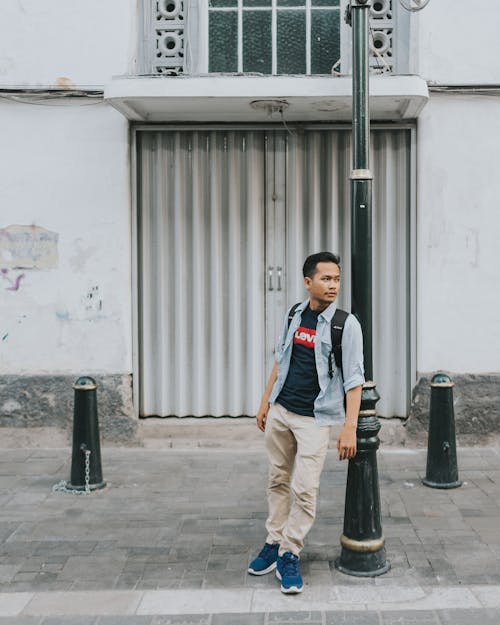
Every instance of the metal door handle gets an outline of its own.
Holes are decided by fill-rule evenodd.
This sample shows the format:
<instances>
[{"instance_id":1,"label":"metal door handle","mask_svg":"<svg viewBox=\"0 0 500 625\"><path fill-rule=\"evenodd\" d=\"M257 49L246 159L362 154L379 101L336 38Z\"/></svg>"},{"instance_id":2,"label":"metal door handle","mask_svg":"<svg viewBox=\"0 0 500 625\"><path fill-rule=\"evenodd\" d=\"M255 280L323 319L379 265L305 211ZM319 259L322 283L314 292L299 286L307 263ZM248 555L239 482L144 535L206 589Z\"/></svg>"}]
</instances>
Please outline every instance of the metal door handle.
<instances>
[{"instance_id":1,"label":"metal door handle","mask_svg":"<svg viewBox=\"0 0 500 625\"><path fill-rule=\"evenodd\" d=\"M273 286L273 282L272 280L274 267L270 266L269 265L268 272L269 282L268 289L269 291L273 291L274 290Z\"/></svg>"},{"instance_id":2,"label":"metal door handle","mask_svg":"<svg viewBox=\"0 0 500 625\"><path fill-rule=\"evenodd\" d=\"M282 269L281 267L277 267L278 281L277 291L281 291L282 289L281 283Z\"/></svg>"}]
</instances>

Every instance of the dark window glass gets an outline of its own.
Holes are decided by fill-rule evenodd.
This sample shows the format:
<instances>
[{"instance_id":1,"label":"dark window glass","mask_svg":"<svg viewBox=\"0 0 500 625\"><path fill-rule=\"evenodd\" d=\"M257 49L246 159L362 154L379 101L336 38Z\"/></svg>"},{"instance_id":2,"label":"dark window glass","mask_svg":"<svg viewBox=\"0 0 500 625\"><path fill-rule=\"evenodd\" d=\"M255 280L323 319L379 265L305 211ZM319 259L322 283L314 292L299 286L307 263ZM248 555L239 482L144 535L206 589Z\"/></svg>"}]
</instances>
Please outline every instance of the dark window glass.
<instances>
[{"instance_id":1,"label":"dark window glass","mask_svg":"<svg viewBox=\"0 0 500 625\"><path fill-rule=\"evenodd\" d=\"M305 11L300 10L290 11L283 10L277 13L277 70L279 74L304 74L306 71L306 26Z\"/></svg>"},{"instance_id":2,"label":"dark window glass","mask_svg":"<svg viewBox=\"0 0 500 625\"><path fill-rule=\"evenodd\" d=\"M277 0L277 5L278 7L282 6L291 7L304 7L305 5L304 1L302 0Z\"/></svg>"},{"instance_id":3,"label":"dark window glass","mask_svg":"<svg viewBox=\"0 0 500 625\"><path fill-rule=\"evenodd\" d=\"M208 6L211 7L233 7L237 8L237 4L238 4L237 0L209 0L209 2Z\"/></svg>"},{"instance_id":4,"label":"dark window glass","mask_svg":"<svg viewBox=\"0 0 500 625\"><path fill-rule=\"evenodd\" d=\"M237 57L237 32L238 28L236 11L213 11L209 13L209 72L237 72L238 68Z\"/></svg>"},{"instance_id":5,"label":"dark window glass","mask_svg":"<svg viewBox=\"0 0 500 625\"><path fill-rule=\"evenodd\" d=\"M335 6L339 6L339 1L341 0L311 0L311 6L328 6L332 7Z\"/></svg>"},{"instance_id":6,"label":"dark window glass","mask_svg":"<svg viewBox=\"0 0 500 625\"><path fill-rule=\"evenodd\" d=\"M272 47L271 24L271 11L243 11L243 72L257 72L268 74L272 73Z\"/></svg>"},{"instance_id":7,"label":"dark window glass","mask_svg":"<svg viewBox=\"0 0 500 625\"><path fill-rule=\"evenodd\" d=\"M319 10L311 11L311 74L327 74L331 73L331 69L340 57L340 16L339 11Z\"/></svg>"},{"instance_id":8,"label":"dark window glass","mask_svg":"<svg viewBox=\"0 0 500 625\"><path fill-rule=\"evenodd\" d=\"M243 7L271 7L271 3L272 4L271 0L243 0Z\"/></svg>"}]
</instances>

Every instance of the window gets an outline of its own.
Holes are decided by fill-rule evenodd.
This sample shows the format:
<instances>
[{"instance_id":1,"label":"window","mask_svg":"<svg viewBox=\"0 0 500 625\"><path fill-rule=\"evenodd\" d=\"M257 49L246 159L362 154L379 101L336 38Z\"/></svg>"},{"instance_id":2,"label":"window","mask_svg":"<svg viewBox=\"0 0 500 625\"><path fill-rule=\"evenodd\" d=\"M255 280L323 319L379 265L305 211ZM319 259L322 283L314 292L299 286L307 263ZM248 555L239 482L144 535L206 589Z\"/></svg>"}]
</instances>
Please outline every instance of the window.
<instances>
[{"instance_id":1,"label":"window","mask_svg":"<svg viewBox=\"0 0 500 625\"><path fill-rule=\"evenodd\" d=\"M209 0L208 10L209 46L209 72L256 72L264 74L329 74L340 57L340 13L339 0Z\"/></svg>"},{"instance_id":2,"label":"window","mask_svg":"<svg viewBox=\"0 0 500 625\"><path fill-rule=\"evenodd\" d=\"M302 74L330 74L333 67L345 74L351 72L351 28L345 23L344 14L348 0L142 0L143 18L138 69L138 73L167 75L221 73ZM409 73L409 13L399 10L396 0L374 0L370 9L370 27L371 67L374 72Z\"/></svg>"}]
</instances>

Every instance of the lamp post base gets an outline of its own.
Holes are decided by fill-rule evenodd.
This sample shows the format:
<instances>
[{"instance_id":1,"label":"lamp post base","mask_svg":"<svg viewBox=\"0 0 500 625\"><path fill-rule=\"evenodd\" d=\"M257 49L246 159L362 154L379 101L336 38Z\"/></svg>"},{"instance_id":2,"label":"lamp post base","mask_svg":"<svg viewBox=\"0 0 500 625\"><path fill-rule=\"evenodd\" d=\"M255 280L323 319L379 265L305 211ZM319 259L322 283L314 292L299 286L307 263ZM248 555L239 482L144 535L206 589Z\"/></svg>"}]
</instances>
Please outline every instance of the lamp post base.
<instances>
[{"instance_id":1,"label":"lamp post base","mask_svg":"<svg viewBox=\"0 0 500 625\"><path fill-rule=\"evenodd\" d=\"M376 552L368 552L352 551L342 546L341 556L335 562L335 567L342 573L358 577L375 577L383 574L390 570L390 562L386 560L385 547Z\"/></svg>"},{"instance_id":2,"label":"lamp post base","mask_svg":"<svg viewBox=\"0 0 500 625\"><path fill-rule=\"evenodd\" d=\"M460 487L462 485L462 481L457 481L446 483L441 483L432 481L425 478L422 481L423 485L433 488L444 489L451 489Z\"/></svg>"}]
</instances>

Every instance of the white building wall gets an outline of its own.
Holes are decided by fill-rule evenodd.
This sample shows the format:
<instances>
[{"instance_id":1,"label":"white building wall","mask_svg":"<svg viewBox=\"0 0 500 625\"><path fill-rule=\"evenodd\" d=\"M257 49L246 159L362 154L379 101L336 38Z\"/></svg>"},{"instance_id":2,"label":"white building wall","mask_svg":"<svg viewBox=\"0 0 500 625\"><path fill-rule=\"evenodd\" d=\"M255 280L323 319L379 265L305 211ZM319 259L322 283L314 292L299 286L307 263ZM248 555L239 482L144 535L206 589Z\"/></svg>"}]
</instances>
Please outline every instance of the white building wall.
<instances>
[{"instance_id":1,"label":"white building wall","mask_svg":"<svg viewBox=\"0 0 500 625\"><path fill-rule=\"evenodd\" d=\"M471 84L500 83L500 39L498 35L498 26L500 22L500 6L498 2L486 0L430 0L429 4L421 11L412 15L417 39L418 60L416 68L417 73L428 81L443 84Z\"/></svg>"},{"instance_id":2,"label":"white building wall","mask_svg":"<svg viewBox=\"0 0 500 625\"><path fill-rule=\"evenodd\" d=\"M436 93L431 91L431 98L418 119L417 228L417 369L423 373L443 369L459 373L499 372L499 363L494 347L500 343L500 301L495 266L498 256L497 232L500 226L500 218L496 208L500 194L500 179L498 175L498 137L500 133L500 98L469 93ZM466 0L431 0L426 8L412 17L417 23L417 72L432 85L500 85L500 41L498 34L500 6L487 0L478 0L472 4Z\"/></svg>"},{"instance_id":3,"label":"white building wall","mask_svg":"<svg viewBox=\"0 0 500 625\"><path fill-rule=\"evenodd\" d=\"M31 104L0 100L0 161L3 183L0 187L0 229L15 224L40 226L58 234L57 263L54 269L19 269L0 274L0 371L1 375L77 373L131 374L132 368L130 181L129 177L127 120L103 103L82 99ZM417 370L423 373L443 369L459 373L494 372L500 370L493 350L500 337L500 298L496 274L498 218L499 177L497 171L500 98L433 93L418 121L417 211ZM0 27L0 87L103 86L114 76L137 72L140 0L3 0ZM500 84L500 40L497 36L500 7L488 0L432 0L424 10L411 16L413 34L411 68L430 82L443 85L468 84Z\"/></svg>"},{"instance_id":4,"label":"white building wall","mask_svg":"<svg viewBox=\"0 0 500 625\"><path fill-rule=\"evenodd\" d=\"M63 78L78 86L103 85L114 75L133 73L136 65L137 43L139 30L137 0L2 0L0 26L0 84L24 86L55 85Z\"/></svg>"},{"instance_id":5,"label":"white building wall","mask_svg":"<svg viewBox=\"0 0 500 625\"><path fill-rule=\"evenodd\" d=\"M433 94L430 101L420 116L418 136L418 227L417 365L418 371L429 372L439 369L468 373L499 371L498 346L500 342L500 296L497 271L499 258L498 235L500 224L498 208L500 193L500 177L498 173L498 138L500 134L500 99L493 97L479 97Z\"/></svg>"},{"instance_id":6,"label":"white building wall","mask_svg":"<svg viewBox=\"0 0 500 625\"><path fill-rule=\"evenodd\" d=\"M58 234L56 267L52 269L9 269L8 256L0 260L4 272L0 276L0 372L4 374L42 374L96 372L131 373L131 267L130 202L127 122L119 113L102 103L89 106L87 100L43 105L23 104L0 100L0 168L4 182L0 188L0 228L18 224L45 228Z\"/></svg>"}]
</instances>

